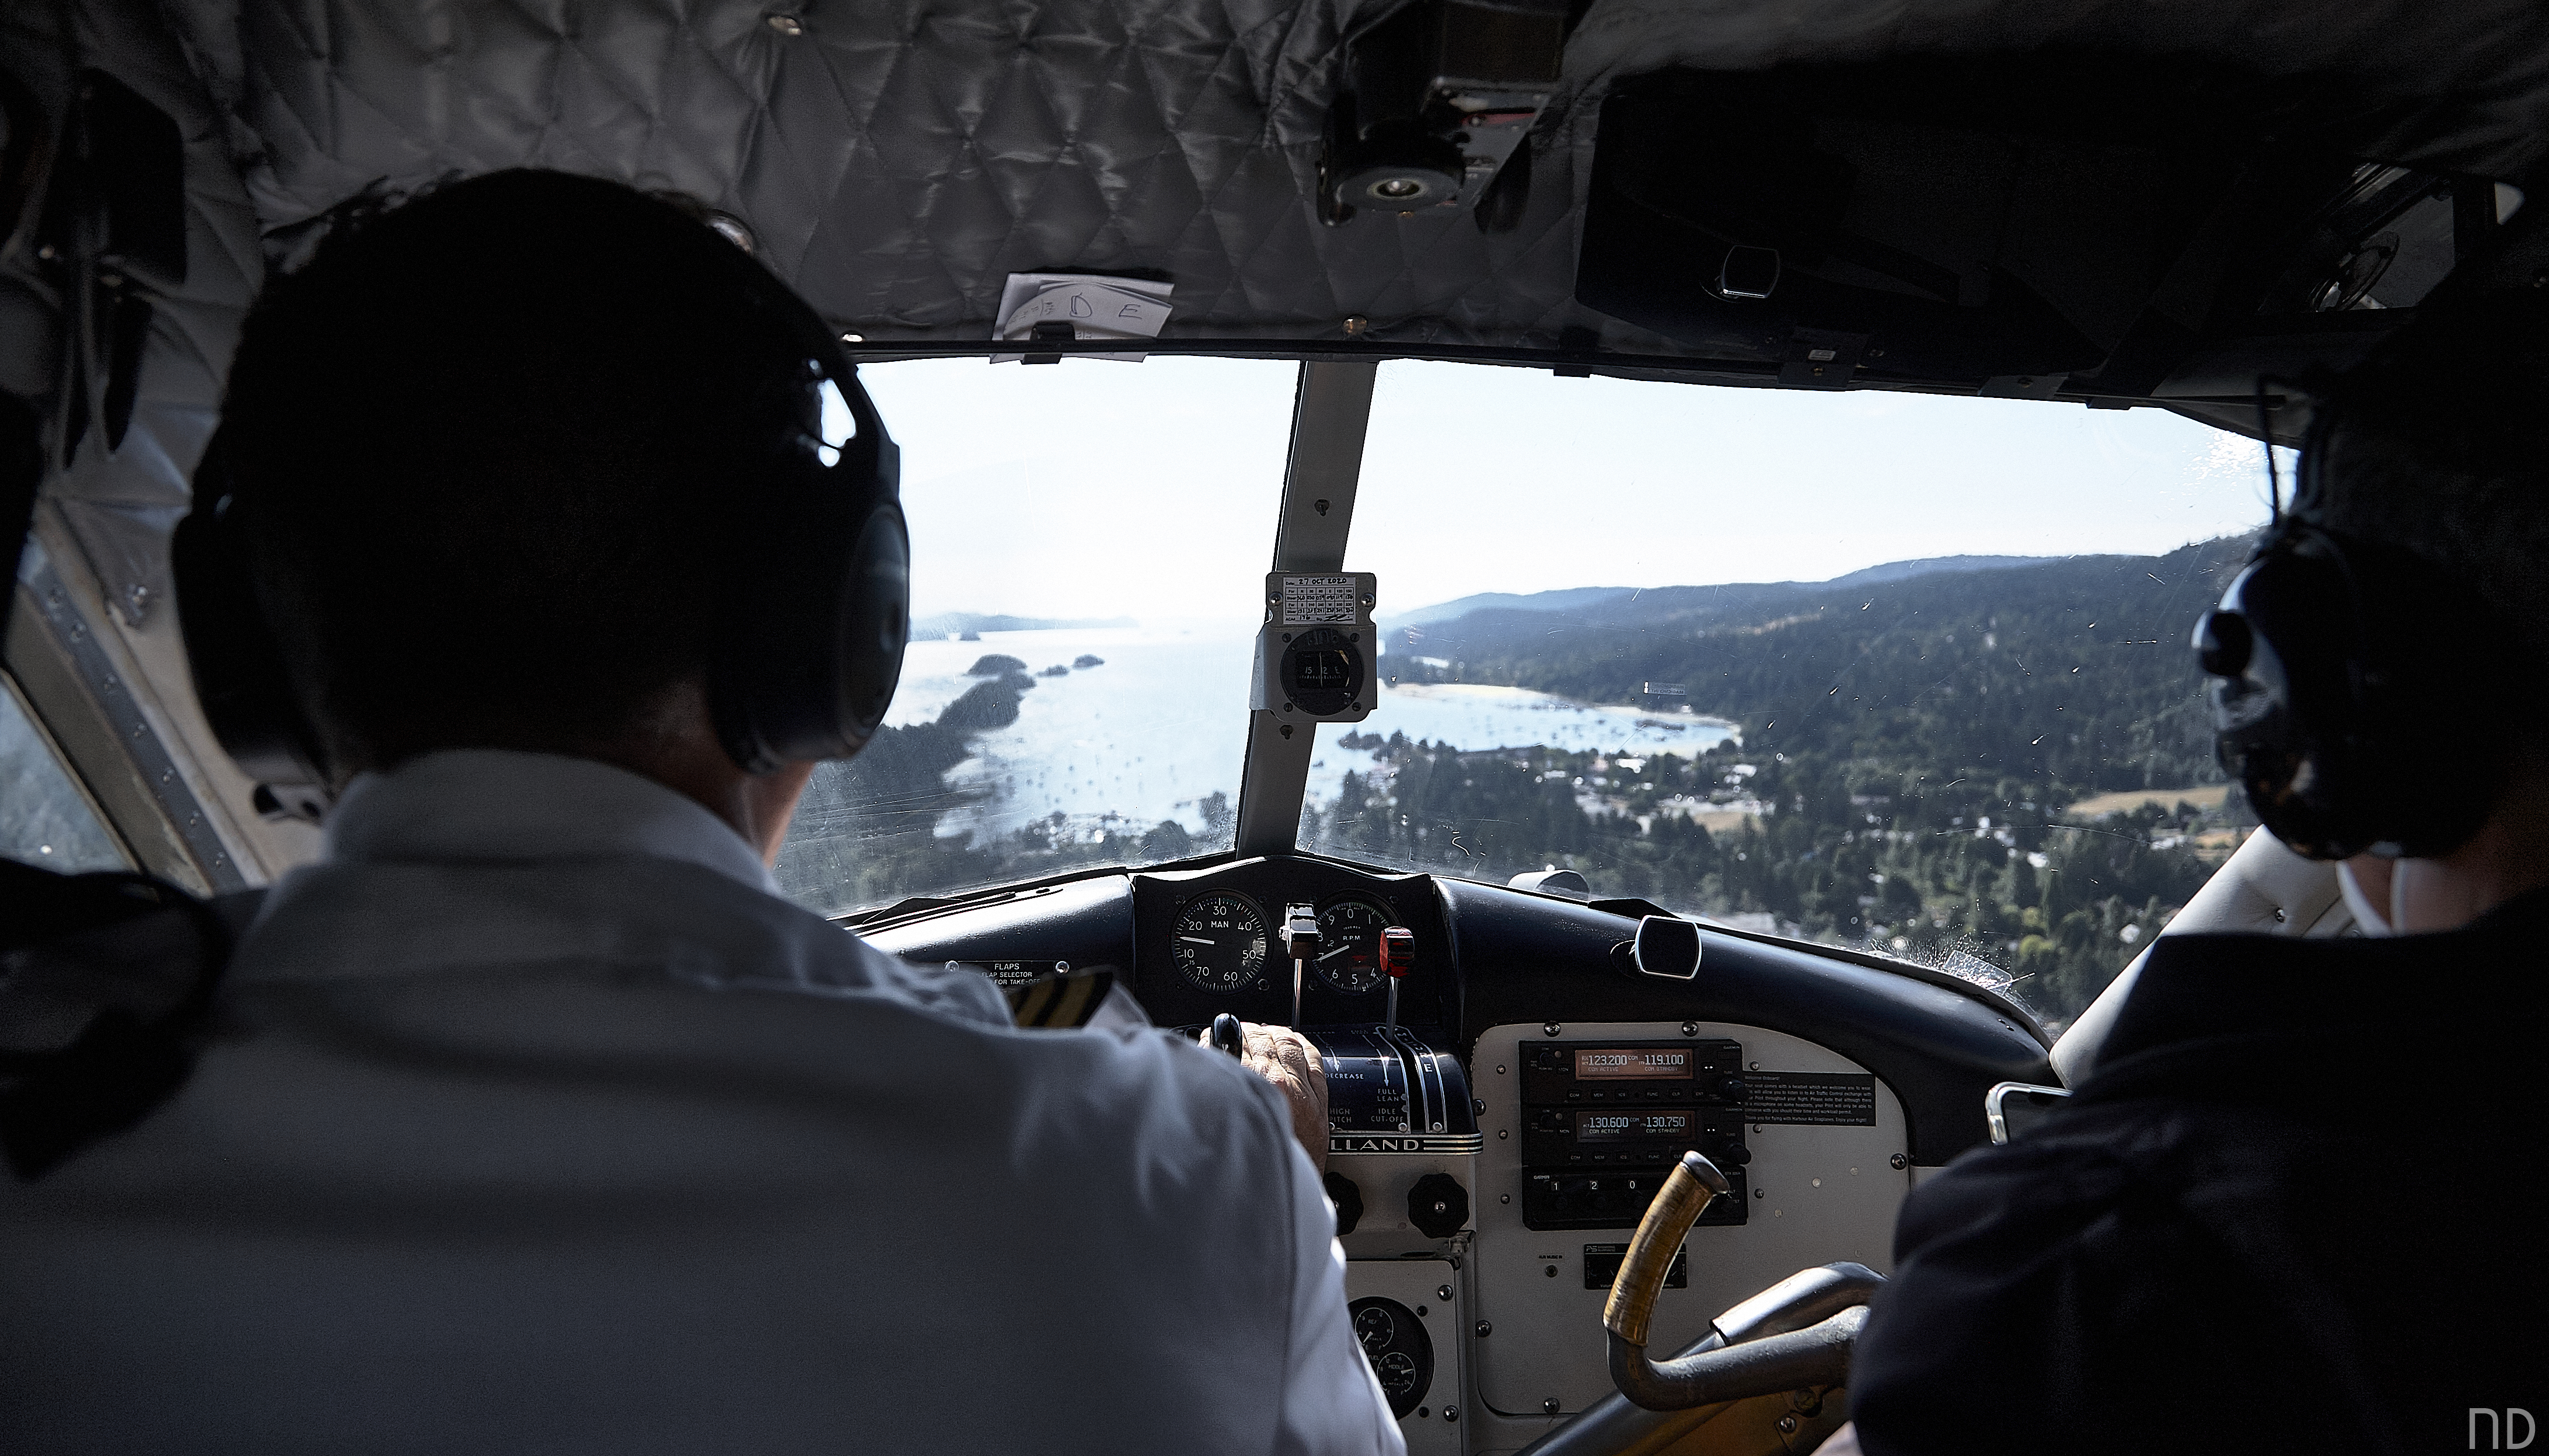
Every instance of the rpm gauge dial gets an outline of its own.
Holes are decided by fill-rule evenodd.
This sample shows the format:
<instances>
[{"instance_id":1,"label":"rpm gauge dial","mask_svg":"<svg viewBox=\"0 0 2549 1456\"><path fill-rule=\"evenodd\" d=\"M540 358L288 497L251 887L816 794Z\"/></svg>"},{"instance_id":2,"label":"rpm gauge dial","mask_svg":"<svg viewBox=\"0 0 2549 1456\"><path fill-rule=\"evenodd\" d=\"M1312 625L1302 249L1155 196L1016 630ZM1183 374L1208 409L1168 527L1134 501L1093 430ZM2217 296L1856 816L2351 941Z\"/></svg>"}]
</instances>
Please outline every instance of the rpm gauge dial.
<instances>
[{"instance_id":1,"label":"rpm gauge dial","mask_svg":"<svg viewBox=\"0 0 2549 1456\"><path fill-rule=\"evenodd\" d=\"M1235 994L1260 980L1266 964L1270 933L1263 917L1251 902L1231 893L1201 896L1180 910L1173 924L1172 958L1181 975L1200 990L1219 995Z\"/></svg>"},{"instance_id":2,"label":"rpm gauge dial","mask_svg":"<svg viewBox=\"0 0 2549 1456\"><path fill-rule=\"evenodd\" d=\"M1377 902L1358 896L1339 900L1319 912L1320 952L1313 964L1314 973L1327 985L1348 995L1361 995L1378 988L1383 978L1379 954L1381 929L1394 922L1392 913Z\"/></svg>"}]
</instances>

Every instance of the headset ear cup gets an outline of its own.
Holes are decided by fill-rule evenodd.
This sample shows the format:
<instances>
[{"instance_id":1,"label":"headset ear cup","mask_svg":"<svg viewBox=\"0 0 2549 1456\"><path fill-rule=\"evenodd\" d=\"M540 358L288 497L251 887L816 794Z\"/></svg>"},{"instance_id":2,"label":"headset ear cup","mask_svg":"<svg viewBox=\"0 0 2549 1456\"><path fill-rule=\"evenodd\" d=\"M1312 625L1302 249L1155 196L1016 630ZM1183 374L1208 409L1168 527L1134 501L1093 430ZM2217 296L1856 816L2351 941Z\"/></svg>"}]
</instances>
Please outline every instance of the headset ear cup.
<instances>
[{"instance_id":1,"label":"headset ear cup","mask_svg":"<svg viewBox=\"0 0 2549 1456\"><path fill-rule=\"evenodd\" d=\"M2296 526L2271 537L2197 631L2196 647L2212 682L2209 695L2219 754L2264 825L2289 847L2310 859L2336 860L2367 852L2423 856L2448 852L2477 831L2501 782L2506 745L2502 722L2483 704L2484 663L2463 592L2437 570L2400 553ZM2430 756L2423 742L2448 733L2456 742L2454 771L2439 784L2409 771Z\"/></svg>"},{"instance_id":2,"label":"headset ear cup","mask_svg":"<svg viewBox=\"0 0 2549 1456\"><path fill-rule=\"evenodd\" d=\"M897 684L908 630L908 537L898 502L898 450L832 329L760 262L718 238L702 248L711 267L728 272L759 309L793 338L802 371L787 381L785 407L798 413L793 435L755 462L760 466L726 533L720 614L708 666L708 700L714 730L731 761L748 773L767 774L789 763L846 758L860 751L883 720ZM852 421L846 439L822 439L820 388L827 380L838 391Z\"/></svg>"},{"instance_id":3,"label":"headset ear cup","mask_svg":"<svg viewBox=\"0 0 2549 1456\"><path fill-rule=\"evenodd\" d=\"M315 819L328 802L319 737L298 706L283 654L257 599L242 527L222 477L216 451L208 449L205 467L197 473L197 507L179 523L171 538L171 567L181 638L200 707L219 743L244 774L261 785L257 808L270 816Z\"/></svg>"},{"instance_id":4,"label":"headset ear cup","mask_svg":"<svg viewBox=\"0 0 2549 1456\"><path fill-rule=\"evenodd\" d=\"M891 705L909 635L909 548L907 529L897 502L886 502L876 509L854 547L852 569L842 600L840 631L843 649L837 660L837 718L846 737L855 735L852 752L872 736Z\"/></svg>"},{"instance_id":5,"label":"headset ear cup","mask_svg":"<svg viewBox=\"0 0 2549 1456\"><path fill-rule=\"evenodd\" d=\"M789 763L847 758L864 746L888 712L908 635L909 537L897 501L895 446L878 426L834 467L816 467L810 454L789 457L768 489L766 509L749 514L760 526L736 542L727 617L709 667L710 708L720 741L739 768L762 775Z\"/></svg>"}]
</instances>

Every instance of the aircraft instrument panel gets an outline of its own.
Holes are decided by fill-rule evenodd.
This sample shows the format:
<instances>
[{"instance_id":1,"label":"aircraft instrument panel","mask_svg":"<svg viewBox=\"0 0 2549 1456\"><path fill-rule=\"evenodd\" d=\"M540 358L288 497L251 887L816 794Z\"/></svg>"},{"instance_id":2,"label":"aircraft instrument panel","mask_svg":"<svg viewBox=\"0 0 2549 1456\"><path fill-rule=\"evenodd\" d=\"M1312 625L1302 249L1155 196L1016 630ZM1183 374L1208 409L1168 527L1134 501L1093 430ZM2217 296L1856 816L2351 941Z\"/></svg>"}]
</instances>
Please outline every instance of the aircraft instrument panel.
<instances>
[{"instance_id":1,"label":"aircraft instrument panel","mask_svg":"<svg viewBox=\"0 0 2549 1456\"><path fill-rule=\"evenodd\" d=\"M1300 1022L1305 1027L1380 1023L1386 1019L1388 977L1383 968L1383 932L1394 927L1408 931L1414 948L1412 969L1399 985L1398 1023L1444 1030L1451 1026L1451 948L1436 888L1427 876L1381 874L1314 860L1247 861L1206 871L1134 875L1136 993L1157 1023L1172 1025L1203 1023L1225 1011L1247 1020L1280 1024L1293 1022L1294 967L1285 934L1297 916L1315 927L1315 945L1302 964Z\"/></svg>"}]
</instances>

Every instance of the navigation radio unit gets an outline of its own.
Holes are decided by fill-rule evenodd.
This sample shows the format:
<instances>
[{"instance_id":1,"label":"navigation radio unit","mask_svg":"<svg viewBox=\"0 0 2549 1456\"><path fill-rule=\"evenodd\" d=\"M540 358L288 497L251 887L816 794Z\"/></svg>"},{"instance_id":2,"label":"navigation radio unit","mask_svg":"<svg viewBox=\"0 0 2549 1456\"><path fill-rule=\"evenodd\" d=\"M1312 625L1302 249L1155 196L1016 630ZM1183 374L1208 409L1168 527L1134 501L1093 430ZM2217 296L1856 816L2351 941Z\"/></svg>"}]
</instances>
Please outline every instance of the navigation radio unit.
<instances>
[{"instance_id":1,"label":"navigation radio unit","mask_svg":"<svg viewBox=\"0 0 2549 1456\"><path fill-rule=\"evenodd\" d=\"M1733 1184L1734 1197L1715 1200L1698 1220L1702 1224L1741 1224L1748 1217L1743 1104L1747 1097L1740 1042L1723 1039L1525 1041L1516 1049L1522 1067L1523 1223L1533 1229L1634 1227L1680 1155L1695 1149L1713 1161Z\"/></svg>"},{"instance_id":2,"label":"navigation radio unit","mask_svg":"<svg viewBox=\"0 0 2549 1456\"><path fill-rule=\"evenodd\" d=\"M1619 1109L1532 1108L1526 1110L1524 1161L1534 1167L1671 1167L1685 1151L1698 1150L1722 1166L1749 1161L1742 1149L1741 1113L1724 1109L1640 1107Z\"/></svg>"},{"instance_id":3,"label":"navigation radio unit","mask_svg":"<svg viewBox=\"0 0 2549 1456\"><path fill-rule=\"evenodd\" d=\"M1565 1042L1526 1041L1519 1048L1523 1066L1523 1097L1526 1104L1640 1103L1686 1103L1714 1106L1738 1106L1744 1101L1740 1044L1727 1039L1690 1039L1674 1041Z\"/></svg>"}]
</instances>

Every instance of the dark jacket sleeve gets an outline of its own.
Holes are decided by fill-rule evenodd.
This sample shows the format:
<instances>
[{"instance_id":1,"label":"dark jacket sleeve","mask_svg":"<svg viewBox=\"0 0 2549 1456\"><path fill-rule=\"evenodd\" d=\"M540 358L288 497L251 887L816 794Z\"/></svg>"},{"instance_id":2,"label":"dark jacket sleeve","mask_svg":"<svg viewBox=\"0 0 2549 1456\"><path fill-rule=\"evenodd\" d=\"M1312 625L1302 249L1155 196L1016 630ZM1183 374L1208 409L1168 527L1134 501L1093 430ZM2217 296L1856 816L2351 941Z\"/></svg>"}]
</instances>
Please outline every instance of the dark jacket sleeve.
<instances>
[{"instance_id":1,"label":"dark jacket sleeve","mask_svg":"<svg viewBox=\"0 0 2549 1456\"><path fill-rule=\"evenodd\" d=\"M2095 1244L2117 1236L2112 1211L2126 1187L2124 1167L2108 1158L2064 1156L2062 1147L2039 1143L1982 1149L1959 1160L1909 1199L1897 1226L1896 1273L1877 1298L1856 1351L1850 1383L1851 1412L1869 1456L2038 1451L2047 1422L2082 1379L2071 1338L2082 1320L2115 1317L2102 1304Z\"/></svg>"},{"instance_id":2,"label":"dark jacket sleeve","mask_svg":"<svg viewBox=\"0 0 2549 1456\"><path fill-rule=\"evenodd\" d=\"M2183 1211L2178 1181L2155 1176L2142 1153L2174 1139L2166 1122L2077 1116L2068 1130L1967 1155L1909 1200L1897 1231L1896 1274L1875 1304L1853 1367L1851 1408L1869 1456L1980 1456L2291 1449L2329 1413L2289 1403L2291 1342L2242 1263Z\"/></svg>"},{"instance_id":3,"label":"dark jacket sleeve","mask_svg":"<svg viewBox=\"0 0 2549 1456\"><path fill-rule=\"evenodd\" d=\"M2328 1395L2324 1365L2296 1327L2293 1304L2260 1285L2252 1260L2227 1245L2188 1205L2228 1172L2189 1157L2177 1118L2082 1113L2064 1128L1963 1157L1909 1199L1897 1227L1896 1274L1875 1300L1851 1369L1850 1411L1869 1456L1968 1456L2295 1450L2385 1450Z\"/></svg>"}]
</instances>

